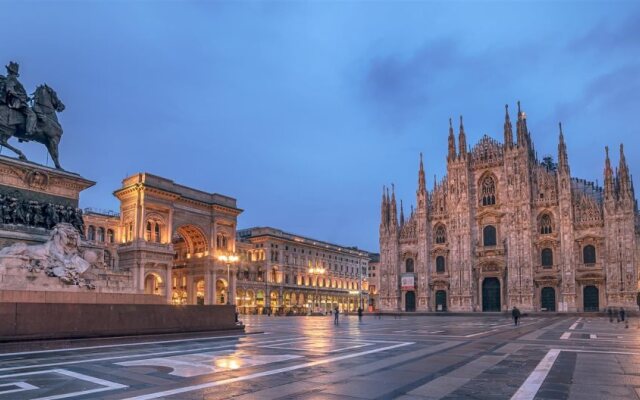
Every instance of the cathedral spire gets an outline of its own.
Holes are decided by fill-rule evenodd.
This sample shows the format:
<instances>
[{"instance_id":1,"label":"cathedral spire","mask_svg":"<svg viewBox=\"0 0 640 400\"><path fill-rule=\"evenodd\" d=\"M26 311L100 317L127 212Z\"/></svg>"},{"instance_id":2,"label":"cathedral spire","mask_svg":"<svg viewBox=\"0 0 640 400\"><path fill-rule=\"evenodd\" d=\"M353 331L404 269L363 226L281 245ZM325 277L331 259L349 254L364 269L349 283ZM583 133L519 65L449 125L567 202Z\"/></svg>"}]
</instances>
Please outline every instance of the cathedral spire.
<instances>
[{"instance_id":1,"label":"cathedral spire","mask_svg":"<svg viewBox=\"0 0 640 400\"><path fill-rule=\"evenodd\" d=\"M398 225L398 218L396 202L395 193L395 186L392 182L392 192L390 204L390 217L391 221L390 226L394 227Z\"/></svg>"},{"instance_id":2,"label":"cathedral spire","mask_svg":"<svg viewBox=\"0 0 640 400\"><path fill-rule=\"evenodd\" d=\"M518 147L526 145L527 129L526 124L526 115L521 109L521 104L519 100L517 103L518 108L517 119L517 143Z\"/></svg>"},{"instance_id":3,"label":"cathedral spire","mask_svg":"<svg viewBox=\"0 0 640 400\"><path fill-rule=\"evenodd\" d=\"M426 185L424 168L423 163L423 156L421 151L420 156L419 172L418 185L418 192L421 193L426 192Z\"/></svg>"},{"instance_id":4,"label":"cathedral spire","mask_svg":"<svg viewBox=\"0 0 640 400\"><path fill-rule=\"evenodd\" d=\"M513 138L512 125L510 119L508 108L508 104L506 104L505 107L505 111L504 134L504 142L506 147L508 148L512 148L513 146Z\"/></svg>"},{"instance_id":5,"label":"cathedral spire","mask_svg":"<svg viewBox=\"0 0 640 400\"><path fill-rule=\"evenodd\" d=\"M605 161L604 178L604 192L606 200L611 200L615 199L615 185L613 177L613 172L610 161L609 156L609 151L608 146L605 146L606 157Z\"/></svg>"},{"instance_id":6,"label":"cathedral spire","mask_svg":"<svg viewBox=\"0 0 640 400\"><path fill-rule=\"evenodd\" d=\"M628 165L627 166L625 155L624 156L623 144L620 144L620 157L618 171L619 187L620 193L620 197L626 196L631 198L631 186Z\"/></svg>"},{"instance_id":7,"label":"cathedral spire","mask_svg":"<svg viewBox=\"0 0 640 400\"><path fill-rule=\"evenodd\" d=\"M388 201L386 194L386 189L384 185L383 186L382 191L381 212L381 226L388 226L389 218Z\"/></svg>"},{"instance_id":8,"label":"cathedral spire","mask_svg":"<svg viewBox=\"0 0 640 400\"><path fill-rule=\"evenodd\" d=\"M466 143L466 135L464 129L463 121L463 117L461 114L460 119L459 141L459 151L460 157L465 157L467 152Z\"/></svg>"},{"instance_id":9,"label":"cathedral spire","mask_svg":"<svg viewBox=\"0 0 640 400\"><path fill-rule=\"evenodd\" d=\"M400 227L404 226L405 220L404 221L403 203L402 198L400 201Z\"/></svg>"},{"instance_id":10,"label":"cathedral spire","mask_svg":"<svg viewBox=\"0 0 640 400\"><path fill-rule=\"evenodd\" d=\"M562 125L563 124L559 123L559 132L558 155L558 171L563 172L569 173L568 156L563 134Z\"/></svg>"},{"instance_id":11,"label":"cathedral spire","mask_svg":"<svg viewBox=\"0 0 640 400\"><path fill-rule=\"evenodd\" d=\"M452 124L452 120L450 117L449 122L449 126L448 147L448 161L454 161L456 157L456 152L455 141L454 132Z\"/></svg>"}]
</instances>

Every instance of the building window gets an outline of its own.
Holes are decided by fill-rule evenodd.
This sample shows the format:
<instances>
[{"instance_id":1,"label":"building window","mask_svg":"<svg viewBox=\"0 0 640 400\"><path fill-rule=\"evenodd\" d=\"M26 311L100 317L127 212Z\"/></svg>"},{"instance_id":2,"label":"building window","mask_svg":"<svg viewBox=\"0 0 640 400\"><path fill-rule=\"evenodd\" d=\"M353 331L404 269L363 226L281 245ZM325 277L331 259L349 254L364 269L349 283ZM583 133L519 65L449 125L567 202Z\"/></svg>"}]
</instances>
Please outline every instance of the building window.
<instances>
[{"instance_id":1,"label":"building window","mask_svg":"<svg viewBox=\"0 0 640 400\"><path fill-rule=\"evenodd\" d=\"M226 235L220 234L219 233L216 237L216 245L217 249L222 250L228 250L228 241Z\"/></svg>"},{"instance_id":2,"label":"building window","mask_svg":"<svg viewBox=\"0 0 640 400\"><path fill-rule=\"evenodd\" d=\"M540 233L543 234L551 234L552 232L552 225L550 216L547 214L543 214L540 220Z\"/></svg>"},{"instance_id":3,"label":"building window","mask_svg":"<svg viewBox=\"0 0 640 400\"><path fill-rule=\"evenodd\" d=\"M93 241L95 240L95 227L93 226L89 226L88 231L88 232L87 236L88 240Z\"/></svg>"},{"instance_id":4,"label":"building window","mask_svg":"<svg viewBox=\"0 0 640 400\"><path fill-rule=\"evenodd\" d=\"M105 250L104 253L104 264L109 267L111 267L111 261L112 259L111 254L109 251Z\"/></svg>"},{"instance_id":5,"label":"building window","mask_svg":"<svg viewBox=\"0 0 640 400\"><path fill-rule=\"evenodd\" d=\"M546 248L542 250L541 255L541 263L543 267L552 267L553 265L553 253L551 249L550 248Z\"/></svg>"},{"instance_id":6,"label":"building window","mask_svg":"<svg viewBox=\"0 0 640 400\"><path fill-rule=\"evenodd\" d=\"M100 242L104 242L105 236L105 231L103 227L99 227L97 231L97 241Z\"/></svg>"},{"instance_id":7,"label":"building window","mask_svg":"<svg viewBox=\"0 0 640 400\"><path fill-rule=\"evenodd\" d=\"M594 246L592 245L588 245L583 248L583 260L584 264L595 264L596 262L596 250Z\"/></svg>"},{"instance_id":8,"label":"building window","mask_svg":"<svg viewBox=\"0 0 640 400\"><path fill-rule=\"evenodd\" d=\"M445 260L444 256L438 256L436 259L436 272L439 273L444 273L445 271Z\"/></svg>"},{"instance_id":9,"label":"building window","mask_svg":"<svg viewBox=\"0 0 640 400\"><path fill-rule=\"evenodd\" d=\"M488 225L483 228L483 245L486 246L495 246L497 242L496 233L496 229L493 225Z\"/></svg>"},{"instance_id":10,"label":"building window","mask_svg":"<svg viewBox=\"0 0 640 400\"><path fill-rule=\"evenodd\" d=\"M435 236L435 243L438 244L444 244L446 241L446 231L444 226L440 225L436 227Z\"/></svg>"},{"instance_id":11,"label":"building window","mask_svg":"<svg viewBox=\"0 0 640 400\"><path fill-rule=\"evenodd\" d=\"M127 241L133 241L133 222L130 222L128 226L128 236Z\"/></svg>"},{"instance_id":12,"label":"building window","mask_svg":"<svg viewBox=\"0 0 640 400\"><path fill-rule=\"evenodd\" d=\"M493 178L488 176L483 179L481 186L481 203L483 206L494 205L496 201L495 184Z\"/></svg>"},{"instance_id":13,"label":"building window","mask_svg":"<svg viewBox=\"0 0 640 400\"><path fill-rule=\"evenodd\" d=\"M414 260L410 258L406 260L406 272L409 273L413 273L414 271Z\"/></svg>"},{"instance_id":14,"label":"building window","mask_svg":"<svg viewBox=\"0 0 640 400\"><path fill-rule=\"evenodd\" d=\"M152 225L150 221L148 221L146 225L146 233L145 240L147 241L151 241L152 229Z\"/></svg>"},{"instance_id":15,"label":"building window","mask_svg":"<svg viewBox=\"0 0 640 400\"><path fill-rule=\"evenodd\" d=\"M160 225L156 221L154 228L155 242L160 244L161 240Z\"/></svg>"},{"instance_id":16,"label":"building window","mask_svg":"<svg viewBox=\"0 0 640 400\"><path fill-rule=\"evenodd\" d=\"M108 229L107 232L107 239L108 243L114 243L115 239L114 231L112 229Z\"/></svg>"}]
</instances>

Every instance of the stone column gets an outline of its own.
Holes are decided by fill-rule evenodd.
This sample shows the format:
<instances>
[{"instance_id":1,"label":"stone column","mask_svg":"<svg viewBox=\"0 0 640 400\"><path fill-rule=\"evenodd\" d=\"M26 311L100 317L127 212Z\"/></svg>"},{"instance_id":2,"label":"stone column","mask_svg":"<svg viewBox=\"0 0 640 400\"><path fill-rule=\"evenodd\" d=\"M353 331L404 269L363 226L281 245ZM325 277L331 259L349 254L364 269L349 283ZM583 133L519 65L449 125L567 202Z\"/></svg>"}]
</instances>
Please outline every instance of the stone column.
<instances>
[{"instance_id":1,"label":"stone column","mask_svg":"<svg viewBox=\"0 0 640 400\"><path fill-rule=\"evenodd\" d=\"M205 291L205 295L204 304L207 305L214 304L212 300L214 300L212 297L212 276L211 267L208 263L205 267L204 277Z\"/></svg>"},{"instance_id":2,"label":"stone column","mask_svg":"<svg viewBox=\"0 0 640 400\"><path fill-rule=\"evenodd\" d=\"M232 273L234 271L230 271L230 285L229 300L230 304L236 304L236 282L237 278L236 274Z\"/></svg>"},{"instance_id":3,"label":"stone column","mask_svg":"<svg viewBox=\"0 0 640 400\"><path fill-rule=\"evenodd\" d=\"M214 266L214 270L212 271L211 284L211 293L212 303L210 304L217 304L217 295L216 290L217 276L216 271Z\"/></svg>"},{"instance_id":4,"label":"stone column","mask_svg":"<svg viewBox=\"0 0 640 400\"><path fill-rule=\"evenodd\" d=\"M165 294L167 303L170 304L172 299L172 290L173 286L172 273L172 269L171 265L167 265L166 267L165 276Z\"/></svg>"}]
</instances>

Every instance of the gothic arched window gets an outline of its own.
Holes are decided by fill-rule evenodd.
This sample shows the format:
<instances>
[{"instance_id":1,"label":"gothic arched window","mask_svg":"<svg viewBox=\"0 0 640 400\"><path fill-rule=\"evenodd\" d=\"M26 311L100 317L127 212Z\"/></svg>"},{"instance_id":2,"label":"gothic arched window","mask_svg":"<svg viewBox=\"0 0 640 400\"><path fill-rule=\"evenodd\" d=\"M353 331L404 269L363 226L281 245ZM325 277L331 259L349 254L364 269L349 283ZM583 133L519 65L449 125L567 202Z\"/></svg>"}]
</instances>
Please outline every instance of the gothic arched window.
<instances>
[{"instance_id":1,"label":"gothic arched window","mask_svg":"<svg viewBox=\"0 0 640 400\"><path fill-rule=\"evenodd\" d=\"M406 260L406 272L409 273L413 273L414 271L414 260L411 258L410 258Z\"/></svg>"},{"instance_id":2,"label":"gothic arched window","mask_svg":"<svg viewBox=\"0 0 640 400\"><path fill-rule=\"evenodd\" d=\"M496 233L496 229L493 225L488 225L483 228L483 245L486 246L495 246L497 243Z\"/></svg>"},{"instance_id":3,"label":"gothic arched window","mask_svg":"<svg viewBox=\"0 0 640 400\"><path fill-rule=\"evenodd\" d=\"M100 242L104 242L105 236L105 231L103 227L99 227L97 230L97 241Z\"/></svg>"},{"instance_id":4,"label":"gothic arched window","mask_svg":"<svg viewBox=\"0 0 640 400\"><path fill-rule=\"evenodd\" d=\"M551 249L549 248L544 248L541 252L541 263L543 267L549 267L553 266L553 253Z\"/></svg>"},{"instance_id":5,"label":"gothic arched window","mask_svg":"<svg viewBox=\"0 0 640 400\"><path fill-rule=\"evenodd\" d=\"M596 250L594 246L592 245L588 245L583 248L583 260L584 264L595 264L596 262Z\"/></svg>"},{"instance_id":6,"label":"gothic arched window","mask_svg":"<svg viewBox=\"0 0 640 400\"><path fill-rule=\"evenodd\" d=\"M440 225L436 228L435 235L435 243L438 244L442 244L446 242L446 231L444 226Z\"/></svg>"},{"instance_id":7,"label":"gothic arched window","mask_svg":"<svg viewBox=\"0 0 640 400\"><path fill-rule=\"evenodd\" d=\"M148 221L146 225L146 241L151 241L152 233L152 225L150 221Z\"/></svg>"},{"instance_id":8,"label":"gothic arched window","mask_svg":"<svg viewBox=\"0 0 640 400\"><path fill-rule=\"evenodd\" d=\"M89 226L87 235L87 239L91 241L94 241L95 239L95 227L93 226Z\"/></svg>"},{"instance_id":9,"label":"gothic arched window","mask_svg":"<svg viewBox=\"0 0 640 400\"><path fill-rule=\"evenodd\" d=\"M544 214L540 219L540 233L543 234L551 234L552 232L552 224L550 216L548 214Z\"/></svg>"},{"instance_id":10,"label":"gothic arched window","mask_svg":"<svg viewBox=\"0 0 640 400\"><path fill-rule=\"evenodd\" d=\"M108 229L107 232L107 239L108 243L114 243L115 239L114 231L112 229Z\"/></svg>"},{"instance_id":11,"label":"gothic arched window","mask_svg":"<svg viewBox=\"0 0 640 400\"><path fill-rule=\"evenodd\" d=\"M494 205L496 201L496 193L495 184L493 178L487 175L482 181L481 186L481 202L482 206Z\"/></svg>"},{"instance_id":12,"label":"gothic arched window","mask_svg":"<svg viewBox=\"0 0 640 400\"><path fill-rule=\"evenodd\" d=\"M439 273L444 273L445 271L445 260L444 256L438 256L436 259L436 272Z\"/></svg>"}]
</instances>

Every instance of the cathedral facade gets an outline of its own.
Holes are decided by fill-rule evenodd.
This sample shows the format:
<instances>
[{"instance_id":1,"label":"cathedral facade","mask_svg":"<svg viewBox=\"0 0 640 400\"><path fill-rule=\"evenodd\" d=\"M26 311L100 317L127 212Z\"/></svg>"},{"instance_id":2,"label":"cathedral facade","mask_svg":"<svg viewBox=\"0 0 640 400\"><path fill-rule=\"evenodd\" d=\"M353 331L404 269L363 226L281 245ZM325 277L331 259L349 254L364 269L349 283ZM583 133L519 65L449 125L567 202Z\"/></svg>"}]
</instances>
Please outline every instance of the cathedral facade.
<instances>
[{"instance_id":1,"label":"cathedral facade","mask_svg":"<svg viewBox=\"0 0 640 400\"><path fill-rule=\"evenodd\" d=\"M474 147L467 148L465 132L461 117L457 145L453 127L450 120L446 176L427 190L422 158L419 166L416 208L405 218L402 202L398 208L394 189L383 189L381 209L380 238L379 307L387 311L503 311L516 306L523 311L596 311L612 306L635 310L638 290L638 214L632 181L621 144L618 167L613 170L607 147L604 165L604 186L571 176L567 151L561 125L559 134L557 164L549 157L538 161L525 116L518 103L515 139L507 107L504 125L504 143L484 135Z\"/></svg>"}]
</instances>

